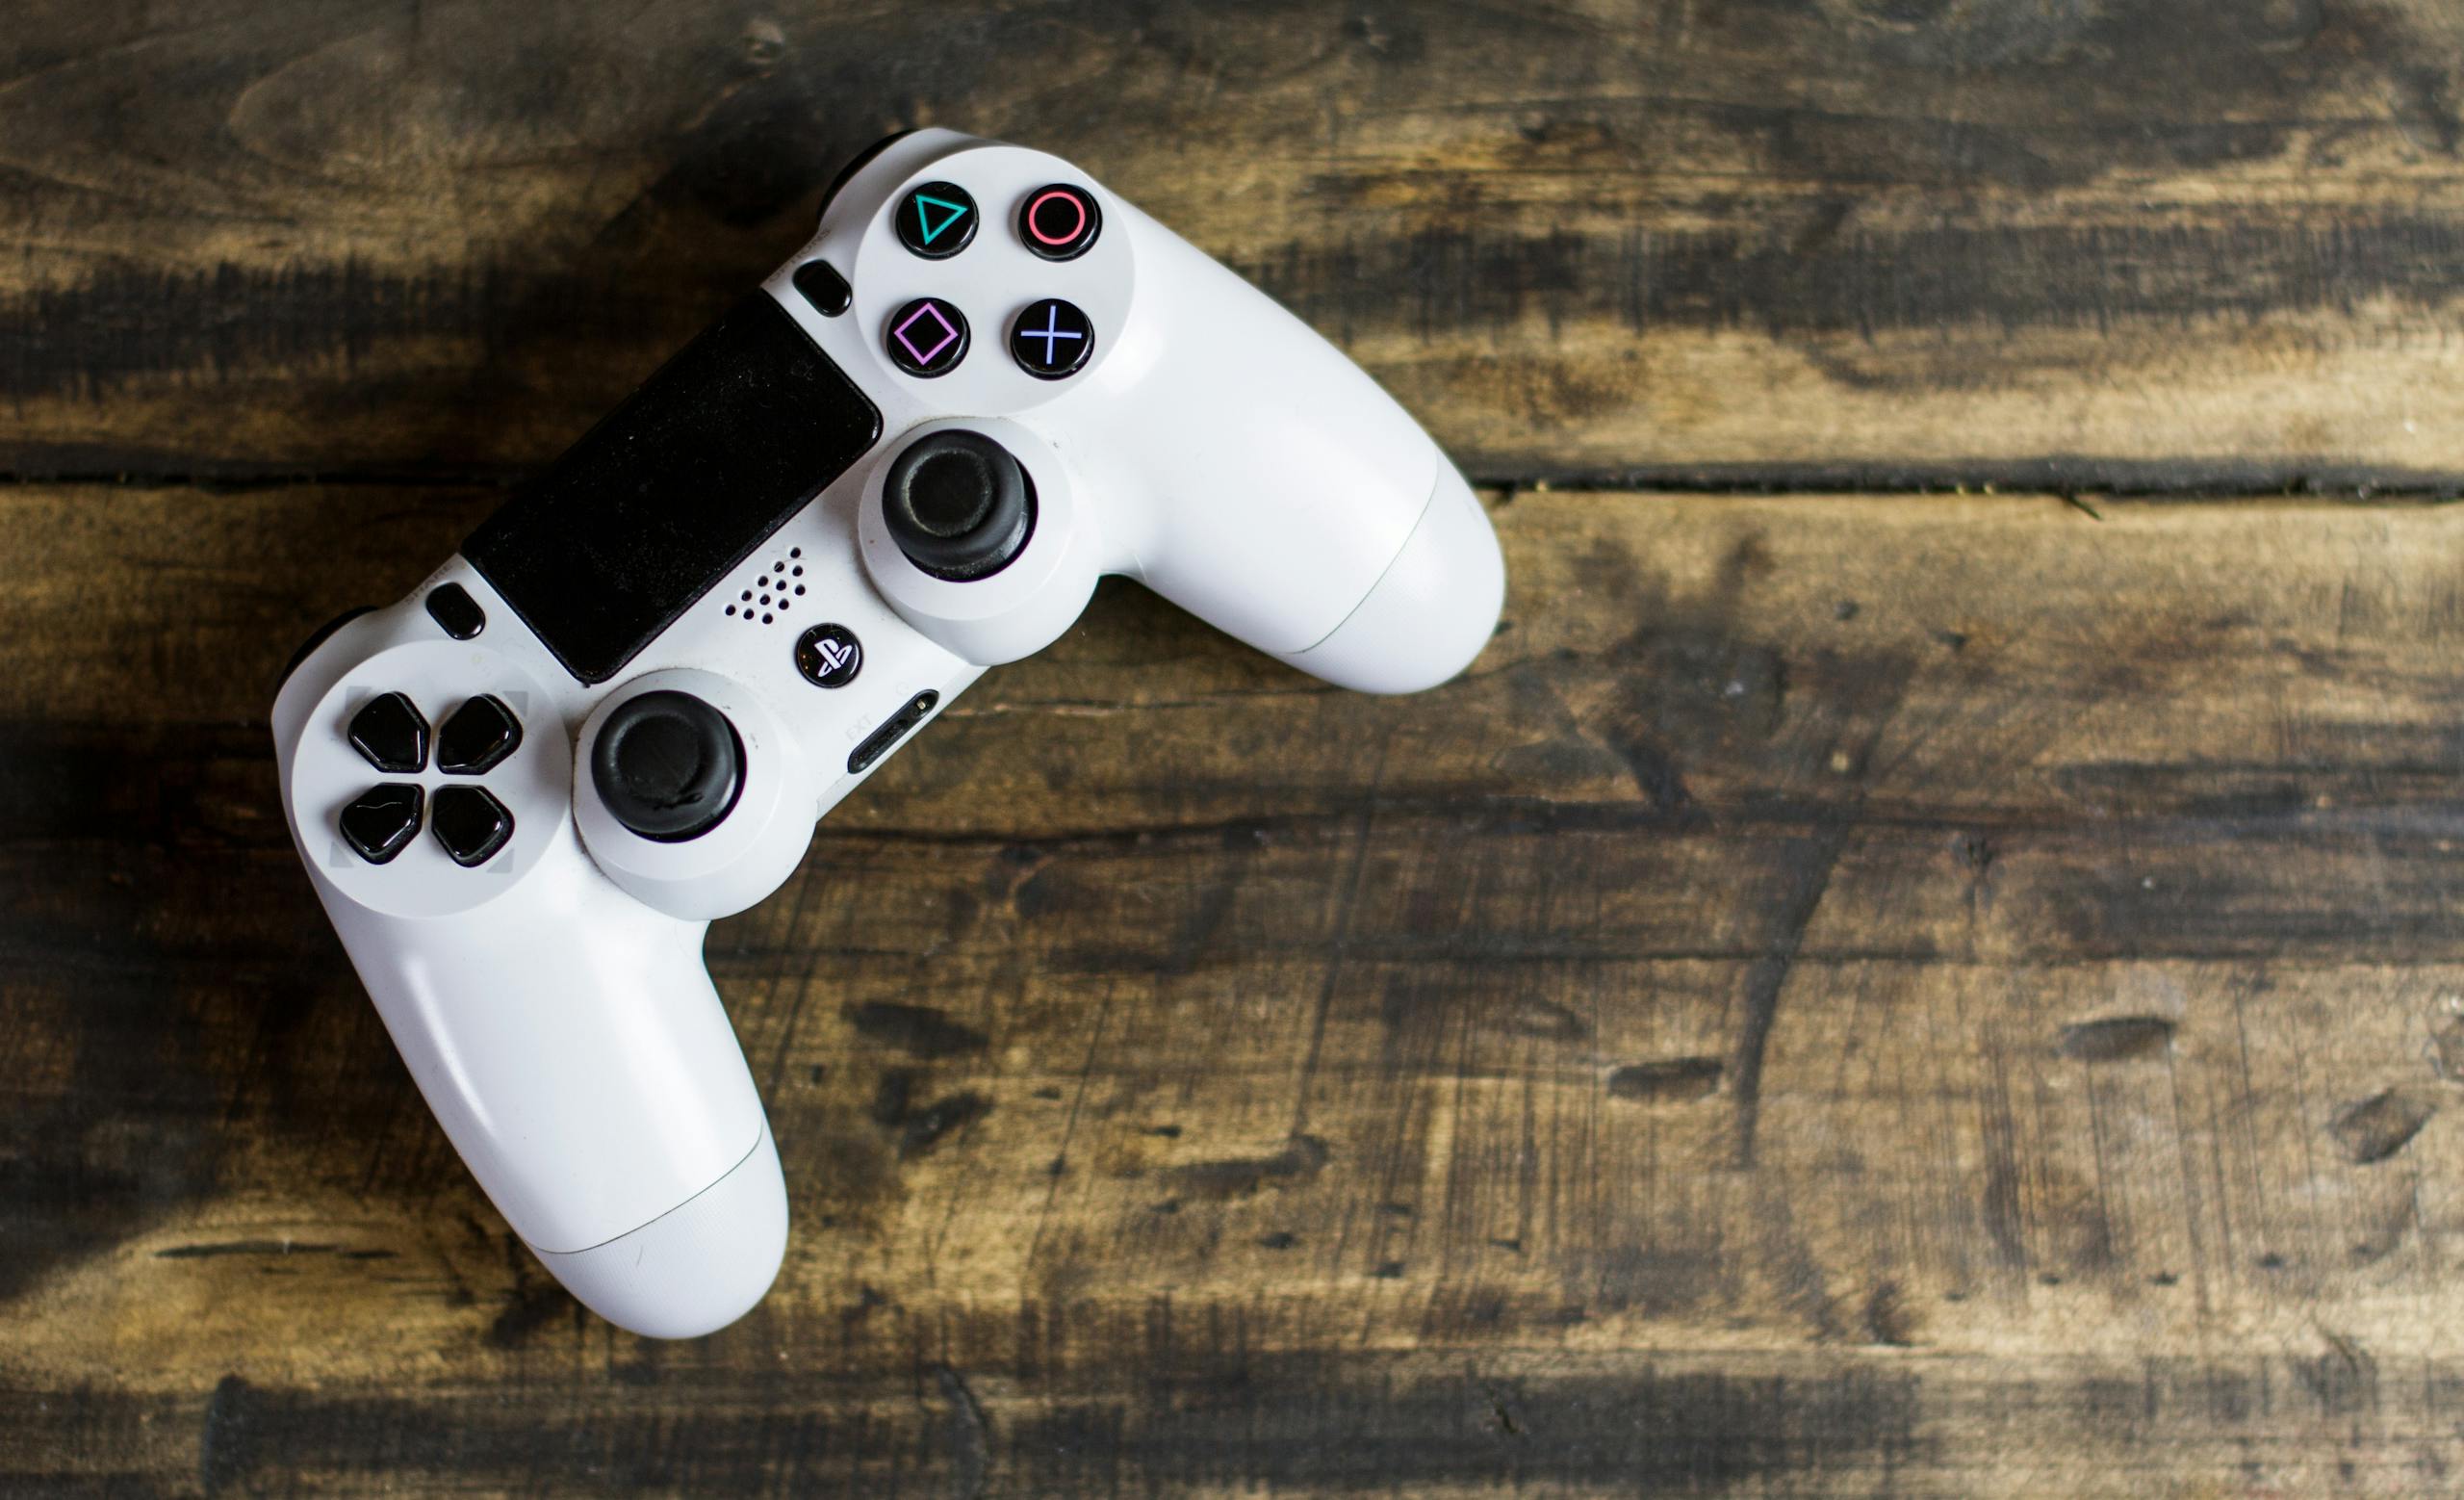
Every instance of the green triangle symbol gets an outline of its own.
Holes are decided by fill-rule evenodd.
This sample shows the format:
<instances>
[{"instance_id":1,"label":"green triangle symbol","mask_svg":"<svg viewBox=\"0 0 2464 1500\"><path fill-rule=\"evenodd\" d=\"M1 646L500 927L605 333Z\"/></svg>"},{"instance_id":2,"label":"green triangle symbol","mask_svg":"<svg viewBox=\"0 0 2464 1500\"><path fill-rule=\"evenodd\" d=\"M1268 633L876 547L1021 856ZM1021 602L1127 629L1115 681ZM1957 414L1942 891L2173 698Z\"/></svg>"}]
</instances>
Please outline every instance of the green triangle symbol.
<instances>
[{"instance_id":1,"label":"green triangle symbol","mask_svg":"<svg viewBox=\"0 0 2464 1500\"><path fill-rule=\"evenodd\" d=\"M968 205L949 202L918 193L912 196L918 213L921 238L928 246L968 211ZM937 224L926 205L947 211Z\"/></svg>"}]
</instances>

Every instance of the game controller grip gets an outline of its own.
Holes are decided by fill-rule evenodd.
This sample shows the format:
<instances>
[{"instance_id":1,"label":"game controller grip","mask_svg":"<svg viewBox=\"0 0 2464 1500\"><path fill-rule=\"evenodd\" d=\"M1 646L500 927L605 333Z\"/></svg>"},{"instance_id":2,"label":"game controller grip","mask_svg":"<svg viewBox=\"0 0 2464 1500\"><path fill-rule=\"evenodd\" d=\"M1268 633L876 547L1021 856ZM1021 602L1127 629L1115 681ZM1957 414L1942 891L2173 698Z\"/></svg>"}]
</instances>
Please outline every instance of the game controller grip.
<instances>
[{"instance_id":1,"label":"game controller grip","mask_svg":"<svg viewBox=\"0 0 2464 1500\"><path fill-rule=\"evenodd\" d=\"M1492 526L1467 482L1451 465L1441 463L1434 495L1398 556L1350 614L1324 638L1301 652L1275 654L1288 664L1347 688L1380 693L1414 692L1445 683L1470 664L1492 635L1502 608L1504 578L1502 555Z\"/></svg>"},{"instance_id":2,"label":"game controller grip","mask_svg":"<svg viewBox=\"0 0 2464 1500\"><path fill-rule=\"evenodd\" d=\"M1075 452L1102 504L1104 530L1148 586L1219 629L1296 666L1347 687L1387 692L1416 691L1449 680L1470 662L1492 634L1502 606L1503 567L1496 536L1467 483L1407 412L1345 354L1277 303L1133 207L1122 205L1119 217L1137 241L1142 316L1100 376L1114 383L1096 439Z\"/></svg>"},{"instance_id":3,"label":"game controller grip","mask_svg":"<svg viewBox=\"0 0 2464 1500\"><path fill-rule=\"evenodd\" d=\"M329 900L337 927L408 1069L445 1131L511 1228L578 1297L618 1325L656 1336L689 1336L724 1326L760 1298L783 1255L787 1217L778 1160L747 1064L699 952L706 926L643 909L598 873L573 841L502 899L449 918L407 921Z\"/></svg>"},{"instance_id":4,"label":"game controller grip","mask_svg":"<svg viewBox=\"0 0 2464 1500\"><path fill-rule=\"evenodd\" d=\"M788 1212L782 1169L774 1142L765 1126L755 1148L719 1181L649 1224L598 1246L568 1254L537 1252L541 1263L584 1305L610 1322L647 1337L694 1338L725 1327L751 1309L768 1292L782 1262L788 1233Z\"/></svg>"}]
</instances>

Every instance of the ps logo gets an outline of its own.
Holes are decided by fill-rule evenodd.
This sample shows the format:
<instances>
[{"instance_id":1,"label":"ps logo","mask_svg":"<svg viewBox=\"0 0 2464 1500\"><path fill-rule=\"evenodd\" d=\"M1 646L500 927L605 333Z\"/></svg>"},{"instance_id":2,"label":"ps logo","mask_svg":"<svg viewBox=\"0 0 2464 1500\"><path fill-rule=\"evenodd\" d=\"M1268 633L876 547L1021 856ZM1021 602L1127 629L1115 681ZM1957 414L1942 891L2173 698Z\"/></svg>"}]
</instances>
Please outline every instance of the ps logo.
<instances>
[{"instance_id":1,"label":"ps logo","mask_svg":"<svg viewBox=\"0 0 2464 1500\"><path fill-rule=\"evenodd\" d=\"M862 648L854 634L842 625L826 623L811 627L799 637L795 647L795 660L800 673L811 684L828 689L843 686L855 679L861 667Z\"/></svg>"}]
</instances>

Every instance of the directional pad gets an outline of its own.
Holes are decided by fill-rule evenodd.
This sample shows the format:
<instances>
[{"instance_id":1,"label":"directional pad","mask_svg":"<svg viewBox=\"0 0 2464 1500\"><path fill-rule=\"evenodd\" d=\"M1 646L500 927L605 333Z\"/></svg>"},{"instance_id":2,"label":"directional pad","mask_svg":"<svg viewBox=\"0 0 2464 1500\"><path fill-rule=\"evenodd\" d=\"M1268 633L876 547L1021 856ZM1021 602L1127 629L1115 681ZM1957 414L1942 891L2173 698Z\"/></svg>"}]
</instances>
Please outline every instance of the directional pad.
<instances>
[{"instance_id":1,"label":"directional pad","mask_svg":"<svg viewBox=\"0 0 2464 1500\"><path fill-rule=\"evenodd\" d=\"M481 695L468 700L447 719L439 731L436 758L438 770L454 775L479 775L499 765L521 745L523 735L522 727L510 709L495 695Z\"/></svg>"},{"instance_id":2,"label":"directional pad","mask_svg":"<svg viewBox=\"0 0 2464 1500\"><path fill-rule=\"evenodd\" d=\"M376 770L396 774L414 774L425 766L427 756L429 726L407 696L398 692L389 692L369 700L350 719L346 735L354 747Z\"/></svg>"},{"instance_id":3,"label":"directional pad","mask_svg":"<svg viewBox=\"0 0 2464 1500\"><path fill-rule=\"evenodd\" d=\"M504 847L514 829L514 816L498 799L480 787L461 785L440 788L435 794L431 825L436 838L456 864L468 867L481 865Z\"/></svg>"},{"instance_id":4,"label":"directional pad","mask_svg":"<svg viewBox=\"0 0 2464 1500\"><path fill-rule=\"evenodd\" d=\"M382 865L398 856L418 831L424 803L423 789L415 784L382 784L368 790L343 810L339 818L341 832L353 850L369 863Z\"/></svg>"}]
</instances>

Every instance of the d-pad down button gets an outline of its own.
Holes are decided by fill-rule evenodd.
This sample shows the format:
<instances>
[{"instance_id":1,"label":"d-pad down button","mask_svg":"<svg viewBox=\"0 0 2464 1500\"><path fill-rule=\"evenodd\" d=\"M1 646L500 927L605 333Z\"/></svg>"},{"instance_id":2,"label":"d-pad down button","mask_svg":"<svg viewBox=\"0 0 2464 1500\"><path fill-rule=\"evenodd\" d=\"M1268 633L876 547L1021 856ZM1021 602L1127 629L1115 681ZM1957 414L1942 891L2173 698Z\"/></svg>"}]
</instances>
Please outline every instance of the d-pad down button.
<instances>
[{"instance_id":1,"label":"d-pad down button","mask_svg":"<svg viewBox=\"0 0 2464 1500\"><path fill-rule=\"evenodd\" d=\"M483 864L504 846L514 831L514 816L496 797L477 786L458 785L440 788L435 794L431 827L439 842L456 864L469 868Z\"/></svg>"}]
</instances>

